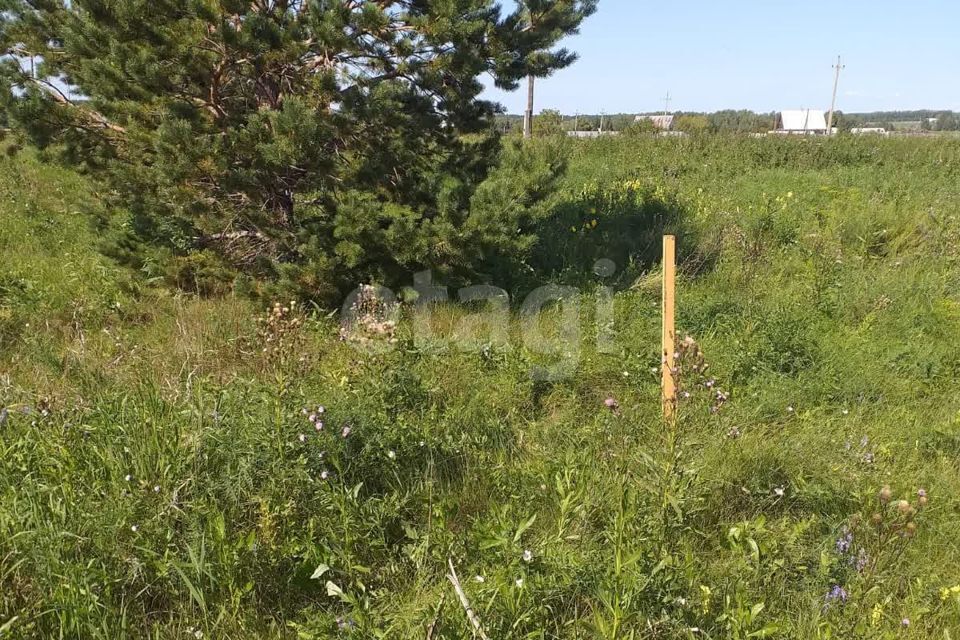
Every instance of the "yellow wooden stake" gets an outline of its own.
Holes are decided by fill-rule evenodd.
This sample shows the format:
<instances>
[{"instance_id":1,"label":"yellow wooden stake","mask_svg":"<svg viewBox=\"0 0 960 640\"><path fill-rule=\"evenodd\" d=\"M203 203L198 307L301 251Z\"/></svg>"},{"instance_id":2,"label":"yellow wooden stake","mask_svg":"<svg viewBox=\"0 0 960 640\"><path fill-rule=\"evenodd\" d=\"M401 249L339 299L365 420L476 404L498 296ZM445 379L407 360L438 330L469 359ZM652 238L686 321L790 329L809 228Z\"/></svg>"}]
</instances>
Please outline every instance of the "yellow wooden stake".
<instances>
[{"instance_id":1,"label":"yellow wooden stake","mask_svg":"<svg viewBox=\"0 0 960 640\"><path fill-rule=\"evenodd\" d=\"M662 382L662 400L664 419L672 419L675 412L677 400L676 382L674 376L676 344L675 323L676 242L675 236L667 235L663 237L662 319L662 356L661 360Z\"/></svg>"}]
</instances>

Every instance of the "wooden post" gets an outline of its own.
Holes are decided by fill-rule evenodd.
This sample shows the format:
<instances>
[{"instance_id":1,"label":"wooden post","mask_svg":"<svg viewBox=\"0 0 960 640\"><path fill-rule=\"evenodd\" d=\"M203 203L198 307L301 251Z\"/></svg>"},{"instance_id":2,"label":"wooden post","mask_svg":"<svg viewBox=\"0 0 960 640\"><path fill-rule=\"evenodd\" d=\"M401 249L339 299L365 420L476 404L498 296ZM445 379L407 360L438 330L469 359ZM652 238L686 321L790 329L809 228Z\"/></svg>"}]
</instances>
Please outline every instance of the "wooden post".
<instances>
[{"instance_id":1,"label":"wooden post","mask_svg":"<svg viewBox=\"0 0 960 640\"><path fill-rule=\"evenodd\" d=\"M662 376L662 400L664 419L673 419L676 406L677 398L676 386L673 371L675 364L676 341L675 332L675 296L676 262L675 235L664 235L663 240L662 313L662 364L661 368Z\"/></svg>"}]
</instances>

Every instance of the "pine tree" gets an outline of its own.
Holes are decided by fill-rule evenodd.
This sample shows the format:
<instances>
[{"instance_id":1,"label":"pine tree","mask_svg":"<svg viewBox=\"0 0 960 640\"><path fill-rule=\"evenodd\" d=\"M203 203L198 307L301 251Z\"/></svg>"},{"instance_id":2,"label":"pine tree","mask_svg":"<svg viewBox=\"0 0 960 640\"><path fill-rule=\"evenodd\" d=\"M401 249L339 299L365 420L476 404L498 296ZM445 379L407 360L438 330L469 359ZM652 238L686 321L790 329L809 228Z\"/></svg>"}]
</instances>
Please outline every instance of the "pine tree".
<instances>
[{"instance_id":1,"label":"pine tree","mask_svg":"<svg viewBox=\"0 0 960 640\"><path fill-rule=\"evenodd\" d=\"M15 130L26 141L104 180L114 203L130 216L124 245L143 261L143 247L160 248L165 256L187 256L209 249L260 276L288 275L316 295L332 294L363 279L387 280L413 268L474 268L516 228L491 229L469 212L473 196L497 162L500 146L491 126L498 106L481 99L480 75L490 74L501 88L512 89L528 74L543 76L572 63L576 55L554 46L594 11L597 0L560 0L536 2L539 19L531 25L522 9L507 13L493 0L0 0L0 98ZM529 163L556 161L527 153ZM486 225L505 223L495 215Z\"/></svg>"}]
</instances>

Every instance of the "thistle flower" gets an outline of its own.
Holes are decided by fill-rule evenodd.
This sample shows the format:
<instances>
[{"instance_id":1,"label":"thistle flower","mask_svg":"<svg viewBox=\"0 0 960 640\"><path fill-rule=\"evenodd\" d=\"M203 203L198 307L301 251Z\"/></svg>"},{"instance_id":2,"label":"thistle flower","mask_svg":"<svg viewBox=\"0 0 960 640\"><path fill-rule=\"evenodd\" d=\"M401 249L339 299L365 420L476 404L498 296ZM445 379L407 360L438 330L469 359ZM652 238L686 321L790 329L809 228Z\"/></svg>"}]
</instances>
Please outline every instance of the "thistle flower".
<instances>
[{"instance_id":1,"label":"thistle flower","mask_svg":"<svg viewBox=\"0 0 960 640\"><path fill-rule=\"evenodd\" d=\"M619 404L617 400L611 396L605 399L604 404L607 408L613 411L619 408Z\"/></svg>"},{"instance_id":2,"label":"thistle flower","mask_svg":"<svg viewBox=\"0 0 960 640\"><path fill-rule=\"evenodd\" d=\"M909 627L911 623L909 618L903 618L901 621L901 625L904 629L905 628Z\"/></svg>"},{"instance_id":3,"label":"thistle flower","mask_svg":"<svg viewBox=\"0 0 960 640\"><path fill-rule=\"evenodd\" d=\"M912 508L910 504L907 500L901 500L897 502L897 508L899 512L903 515L907 515L911 512Z\"/></svg>"},{"instance_id":4,"label":"thistle flower","mask_svg":"<svg viewBox=\"0 0 960 640\"><path fill-rule=\"evenodd\" d=\"M881 502L885 504L890 502L892 495L892 491L889 485L885 485L881 490L879 496Z\"/></svg>"}]
</instances>

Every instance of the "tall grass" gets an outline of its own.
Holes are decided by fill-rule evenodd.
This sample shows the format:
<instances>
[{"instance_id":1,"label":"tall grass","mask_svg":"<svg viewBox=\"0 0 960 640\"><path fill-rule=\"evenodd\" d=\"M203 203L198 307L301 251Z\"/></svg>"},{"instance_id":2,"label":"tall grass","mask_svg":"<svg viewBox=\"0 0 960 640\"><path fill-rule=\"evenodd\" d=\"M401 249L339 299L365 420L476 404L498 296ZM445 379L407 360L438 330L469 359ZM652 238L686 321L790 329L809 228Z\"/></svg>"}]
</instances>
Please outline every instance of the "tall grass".
<instances>
[{"instance_id":1,"label":"tall grass","mask_svg":"<svg viewBox=\"0 0 960 640\"><path fill-rule=\"evenodd\" d=\"M514 325L510 347L492 341L467 352L445 343L470 310L451 306L434 311L435 342L414 340L415 311L405 308L392 351L358 350L323 312L304 313L283 359L264 352L264 307L239 295L207 299L170 292L98 255L96 230L80 212L97 208L98 196L82 178L23 155L0 160L4 206L0 217L0 505L0 638L426 638L467 638L474 631L444 575L451 558L477 616L490 638L949 638L960 625L960 553L953 542L958 521L960 402L954 388L960 371L959 143L941 140L769 140L707 138L676 140L600 140L576 145L570 173L541 228L535 267L584 291L583 337L575 375L551 382L530 377L531 369L548 359L525 348ZM681 233L679 327L696 339L710 366L704 376L684 370L685 399L677 425L665 427L659 417L657 239L664 229ZM594 293L600 285L616 286L613 353L595 349ZM602 278L591 271L600 257L616 262L616 274ZM512 289L521 294L539 283L532 277ZM730 398L714 412L718 387Z\"/></svg>"}]
</instances>

